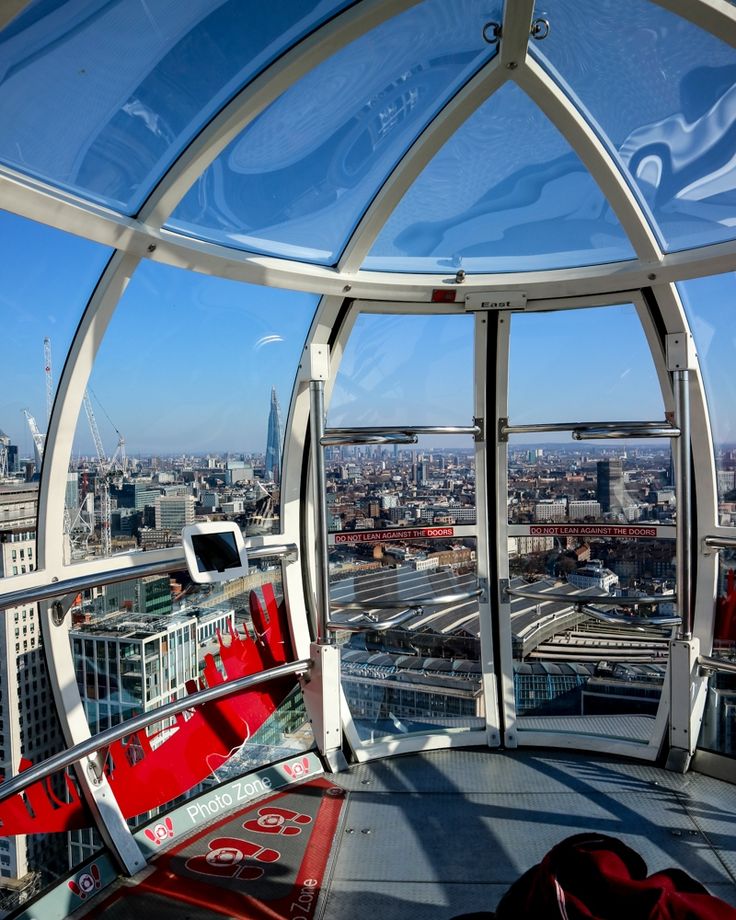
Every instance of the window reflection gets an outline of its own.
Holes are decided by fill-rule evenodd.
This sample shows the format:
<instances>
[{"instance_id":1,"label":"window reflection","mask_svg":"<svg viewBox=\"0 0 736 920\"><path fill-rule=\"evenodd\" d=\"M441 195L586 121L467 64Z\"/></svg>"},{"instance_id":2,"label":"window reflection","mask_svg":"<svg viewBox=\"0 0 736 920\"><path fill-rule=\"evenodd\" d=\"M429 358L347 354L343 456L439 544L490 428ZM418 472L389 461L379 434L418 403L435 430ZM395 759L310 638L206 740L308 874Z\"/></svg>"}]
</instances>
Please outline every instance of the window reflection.
<instances>
[{"instance_id":1,"label":"window reflection","mask_svg":"<svg viewBox=\"0 0 736 920\"><path fill-rule=\"evenodd\" d=\"M427 316L362 314L358 317L341 361L328 412L328 425L334 427L350 425L471 425L473 415L473 316ZM437 445L447 443L445 439L432 442Z\"/></svg>"},{"instance_id":2,"label":"window reflection","mask_svg":"<svg viewBox=\"0 0 736 920\"><path fill-rule=\"evenodd\" d=\"M212 686L259 670L251 636L263 633L262 611L266 612L271 630L283 635L285 616L280 562L276 557L259 561L246 576L211 585L195 585L184 570L106 585L82 593L72 605L70 639L79 694L93 735L187 695L202 686ZM220 704L190 709L181 716L155 722L136 734L110 745L106 771L116 800L132 827L138 827L156 814L210 786L311 747L312 737L300 692L289 680L274 688L273 707L266 702L250 709L247 695L229 698ZM288 649L274 639L271 650L282 648L284 660L289 658ZM166 764L166 784L158 784L162 764ZM71 838L81 847L85 837L75 832ZM137 787L147 785L145 794Z\"/></svg>"},{"instance_id":3,"label":"window reflection","mask_svg":"<svg viewBox=\"0 0 736 920\"><path fill-rule=\"evenodd\" d=\"M714 671L709 674L706 703L699 743L700 749L736 757L736 675L722 671ZM732 665L736 662L736 552L732 548L719 551L719 576L717 593L713 648L712 655Z\"/></svg>"},{"instance_id":4,"label":"window reflection","mask_svg":"<svg viewBox=\"0 0 736 920\"><path fill-rule=\"evenodd\" d=\"M591 123L599 129L651 217L667 251L734 239L733 209L736 196L733 149L736 54L728 43L658 5L640 0L543 0L537 11L552 23L548 39L533 43L532 53L539 56L557 80L559 74L577 96L577 104ZM579 41L582 34L596 34L596 41ZM621 67L622 60L637 60L636 67ZM628 26L619 28L623 17Z\"/></svg>"}]
</instances>

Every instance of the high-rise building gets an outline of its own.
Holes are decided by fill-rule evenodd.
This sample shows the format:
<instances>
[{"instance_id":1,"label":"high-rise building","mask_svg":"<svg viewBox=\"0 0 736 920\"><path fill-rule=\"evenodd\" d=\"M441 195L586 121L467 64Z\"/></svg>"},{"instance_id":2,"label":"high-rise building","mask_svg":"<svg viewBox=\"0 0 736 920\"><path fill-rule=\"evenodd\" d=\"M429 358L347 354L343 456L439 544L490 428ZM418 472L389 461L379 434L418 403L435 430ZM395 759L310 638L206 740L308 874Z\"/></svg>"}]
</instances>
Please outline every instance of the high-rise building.
<instances>
[{"instance_id":1,"label":"high-rise building","mask_svg":"<svg viewBox=\"0 0 736 920\"><path fill-rule=\"evenodd\" d=\"M628 504L624 482L623 463L621 459L610 459L597 462L597 492L596 497L604 513L621 512Z\"/></svg>"},{"instance_id":2,"label":"high-rise building","mask_svg":"<svg viewBox=\"0 0 736 920\"><path fill-rule=\"evenodd\" d=\"M280 455L282 438L280 408L275 388L272 386L270 410L268 421L268 428L265 467L266 477L274 482L279 482L281 459Z\"/></svg>"},{"instance_id":3,"label":"high-rise building","mask_svg":"<svg viewBox=\"0 0 736 920\"><path fill-rule=\"evenodd\" d=\"M21 758L39 762L57 752L63 744L58 721L52 709L46 704L51 696L49 677L44 658L37 603L0 610L0 627L4 650L0 657L0 774L5 776L18 775ZM0 486L0 578L32 571L35 566L37 485ZM0 894L7 883L22 901L44 880L44 872L55 873L65 868L65 856L62 835L0 836Z\"/></svg>"},{"instance_id":4,"label":"high-rise building","mask_svg":"<svg viewBox=\"0 0 736 920\"><path fill-rule=\"evenodd\" d=\"M18 471L18 447L12 444L8 435L0 429L0 476L11 476Z\"/></svg>"},{"instance_id":5,"label":"high-rise building","mask_svg":"<svg viewBox=\"0 0 736 920\"><path fill-rule=\"evenodd\" d=\"M118 507L126 507L142 510L147 506L152 506L157 498L161 493L159 486L149 479L141 479L130 482L125 482L118 488L111 489L111 494Z\"/></svg>"},{"instance_id":6,"label":"high-rise building","mask_svg":"<svg viewBox=\"0 0 736 920\"><path fill-rule=\"evenodd\" d=\"M190 495L161 495L155 501L155 529L176 532L180 532L183 527L195 523L195 498Z\"/></svg>"}]
</instances>

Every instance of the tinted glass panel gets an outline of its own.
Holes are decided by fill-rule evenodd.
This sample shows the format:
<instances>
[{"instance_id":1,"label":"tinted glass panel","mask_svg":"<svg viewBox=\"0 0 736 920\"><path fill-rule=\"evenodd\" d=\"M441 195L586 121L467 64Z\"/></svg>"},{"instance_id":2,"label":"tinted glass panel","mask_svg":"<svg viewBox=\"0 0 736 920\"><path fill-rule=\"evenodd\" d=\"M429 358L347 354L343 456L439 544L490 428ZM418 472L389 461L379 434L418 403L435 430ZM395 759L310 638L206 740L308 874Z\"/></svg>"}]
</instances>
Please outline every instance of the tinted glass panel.
<instances>
[{"instance_id":1,"label":"tinted glass panel","mask_svg":"<svg viewBox=\"0 0 736 920\"><path fill-rule=\"evenodd\" d=\"M134 212L179 152L234 93L308 31L348 3L324 0L303 4L278 0L272 3L200 0L149 0L145 3L132 3L127 0L76 0L64 4L36 3L14 20L0 36L0 122L5 126L0 138L0 160L9 166L128 213Z\"/></svg>"},{"instance_id":2,"label":"tinted glass panel","mask_svg":"<svg viewBox=\"0 0 736 920\"><path fill-rule=\"evenodd\" d=\"M393 540L380 542L343 544L330 555L332 619L347 627L334 633L341 648L341 680L360 740L371 743L411 733L485 728L485 712L481 689L480 630L477 598L466 596L477 588L476 541L471 538L454 537L425 540ZM386 623L398 619L397 625L351 632L350 628L370 618ZM391 609L371 607L372 600L381 605L396 601ZM406 607L424 598L425 606Z\"/></svg>"},{"instance_id":3,"label":"tinted glass panel","mask_svg":"<svg viewBox=\"0 0 736 920\"><path fill-rule=\"evenodd\" d=\"M105 248L0 211L0 250L2 261L2 287L0 291L0 326L2 333L0 361L0 577L20 576L37 568L36 524L39 468L47 429L48 399L53 400L60 368L86 302L110 253ZM37 763L61 751L64 743L52 698L51 682L42 645L41 620L37 603L5 609L0 615L4 649L0 681L0 775L8 779L18 773L26 761ZM37 788L31 809L18 804L19 797L0 803L2 834L0 838L0 913L11 912L97 849L92 840L91 819L80 804L80 823L73 842L57 819L60 813L47 791ZM49 789L66 802L79 791L69 792L63 774L51 776ZM82 840L88 841L84 847L75 845Z\"/></svg>"},{"instance_id":4,"label":"tinted glass panel","mask_svg":"<svg viewBox=\"0 0 736 920\"><path fill-rule=\"evenodd\" d=\"M365 269L419 272L436 272L462 268L469 272L507 271L567 267L632 258L634 253L611 208L575 153L533 102L514 84L506 84L472 115L428 165L399 204L378 237L364 265Z\"/></svg>"},{"instance_id":5,"label":"tinted glass panel","mask_svg":"<svg viewBox=\"0 0 736 920\"><path fill-rule=\"evenodd\" d=\"M279 530L279 485L284 433L280 408L288 404L303 343L318 300L315 296L252 286L144 262L126 289L99 350L76 431L73 478L83 509L72 557L180 543L182 527L215 514L240 522L246 535ZM101 459L92 435L91 411L105 456Z\"/></svg>"},{"instance_id":6,"label":"tinted glass panel","mask_svg":"<svg viewBox=\"0 0 736 920\"><path fill-rule=\"evenodd\" d=\"M736 127L736 50L657 4L638 0L546 0L537 4L537 14L549 19L550 33L544 41L533 43L533 53L539 54L551 70L556 70L579 98L588 117L597 125L652 216L666 250L676 250L731 239L735 237L736 169L733 156Z\"/></svg>"},{"instance_id":7,"label":"tinted glass panel","mask_svg":"<svg viewBox=\"0 0 736 920\"><path fill-rule=\"evenodd\" d=\"M648 743L664 685L669 642L677 612L672 597L675 582L674 499L670 442L662 439L575 442L568 431L513 435L508 446L508 489L510 608L516 706L520 731L544 730L610 736ZM663 419L663 399L645 336L633 305L511 316L509 363L509 415L511 424L626 420L653 421ZM601 599L576 606L574 597L582 595Z\"/></svg>"},{"instance_id":8,"label":"tinted glass panel","mask_svg":"<svg viewBox=\"0 0 736 920\"><path fill-rule=\"evenodd\" d=\"M326 448L326 468L331 618L339 627L334 633L341 650L341 679L357 734L365 744L416 733L482 729L485 723L480 657L477 563L475 471L475 444L470 434L422 435L415 444L340 445ZM336 377L329 415L330 426L431 425L471 426L473 411L473 317L468 315L361 315L355 323Z\"/></svg>"},{"instance_id":9,"label":"tinted glass panel","mask_svg":"<svg viewBox=\"0 0 736 920\"><path fill-rule=\"evenodd\" d=\"M39 475L50 406L69 344L90 295L111 252L106 248L7 213L0 211L0 249L2 261L2 289L0 293L0 322L3 338L0 367L0 531L17 532L17 540L28 541L21 560L20 549L3 540L0 558L0 576L17 575L35 568L35 526Z\"/></svg>"},{"instance_id":10,"label":"tinted glass panel","mask_svg":"<svg viewBox=\"0 0 736 920\"><path fill-rule=\"evenodd\" d=\"M715 670L709 674L707 700L699 742L701 748L736 758L736 674ZM732 667L736 661L736 551L730 549L719 552L719 578L716 603L716 615L712 656L724 660Z\"/></svg>"},{"instance_id":11,"label":"tinted glass panel","mask_svg":"<svg viewBox=\"0 0 736 920\"><path fill-rule=\"evenodd\" d=\"M293 657L289 643L279 561L277 557L254 564L249 575L208 586L191 584L186 569L103 586L81 594L71 609L70 640L79 692L93 735L193 692L191 682L203 687L237 679L266 667ZM312 736L296 681L287 680L273 687L273 697L262 707L247 692L153 724L110 746L107 764L108 780L123 813L134 829L165 809L212 785L311 747ZM268 653L253 641L254 629L263 634L265 615L269 624ZM165 785L156 781L162 770L167 776Z\"/></svg>"},{"instance_id":12,"label":"tinted glass panel","mask_svg":"<svg viewBox=\"0 0 736 920\"><path fill-rule=\"evenodd\" d=\"M733 374L734 350L736 346L736 318L733 307L736 296L736 275L728 274L682 282L678 286L693 334L705 385L715 452L719 509L719 523L728 526L736 526L736 381Z\"/></svg>"},{"instance_id":13,"label":"tinted glass panel","mask_svg":"<svg viewBox=\"0 0 736 920\"><path fill-rule=\"evenodd\" d=\"M664 419L664 405L650 350L634 306L629 303L610 307L513 316L509 363L509 417L511 424L634 420L655 421ZM545 434L542 441L571 443L570 433ZM539 442L539 434L524 439Z\"/></svg>"},{"instance_id":14,"label":"tinted glass panel","mask_svg":"<svg viewBox=\"0 0 736 920\"><path fill-rule=\"evenodd\" d=\"M363 314L358 317L342 359L328 410L328 425L332 427L363 425L471 425L473 420L473 316L412 316ZM431 443L446 444L446 440L437 439Z\"/></svg>"},{"instance_id":15,"label":"tinted glass panel","mask_svg":"<svg viewBox=\"0 0 736 920\"><path fill-rule=\"evenodd\" d=\"M174 229L238 247L327 264L334 263L359 219L384 179L431 117L482 62L494 53L482 37L482 26L489 17L488 4L473 0L448 4L440 0L428 0L361 37L318 66L276 101L229 146L186 196L168 225Z\"/></svg>"}]
</instances>

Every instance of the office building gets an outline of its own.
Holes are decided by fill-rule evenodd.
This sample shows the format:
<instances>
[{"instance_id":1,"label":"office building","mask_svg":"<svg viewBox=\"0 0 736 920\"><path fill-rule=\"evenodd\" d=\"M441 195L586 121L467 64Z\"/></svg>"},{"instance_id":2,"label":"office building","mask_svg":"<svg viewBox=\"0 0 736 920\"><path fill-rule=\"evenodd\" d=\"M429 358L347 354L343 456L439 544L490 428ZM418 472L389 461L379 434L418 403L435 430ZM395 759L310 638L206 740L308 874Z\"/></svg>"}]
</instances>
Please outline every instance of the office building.
<instances>
[{"instance_id":1,"label":"office building","mask_svg":"<svg viewBox=\"0 0 736 920\"><path fill-rule=\"evenodd\" d=\"M596 497L604 513L622 513L628 503L625 490L623 468L623 462L620 458L597 461L597 492Z\"/></svg>"},{"instance_id":2,"label":"office building","mask_svg":"<svg viewBox=\"0 0 736 920\"><path fill-rule=\"evenodd\" d=\"M155 526L157 530L180 532L183 527L193 524L195 519L195 498L190 495L166 495L157 497L155 504Z\"/></svg>"},{"instance_id":3,"label":"office building","mask_svg":"<svg viewBox=\"0 0 736 920\"><path fill-rule=\"evenodd\" d=\"M57 719L48 703L52 693L42 647L41 631L37 603L0 610L3 644L3 652L0 656L0 773L7 776L17 774L22 757L37 763L57 751L62 742ZM34 485L0 486L0 578L32 572L36 564L36 511L38 487ZM0 837L0 888L6 880L20 900L32 894L36 887L53 874L62 870L65 864L64 842L59 834Z\"/></svg>"},{"instance_id":4,"label":"office building","mask_svg":"<svg viewBox=\"0 0 736 920\"><path fill-rule=\"evenodd\" d=\"M119 489L112 488L111 495L119 508L126 507L142 510L147 506L152 506L161 493L161 489L151 480L136 480L123 483Z\"/></svg>"}]
</instances>

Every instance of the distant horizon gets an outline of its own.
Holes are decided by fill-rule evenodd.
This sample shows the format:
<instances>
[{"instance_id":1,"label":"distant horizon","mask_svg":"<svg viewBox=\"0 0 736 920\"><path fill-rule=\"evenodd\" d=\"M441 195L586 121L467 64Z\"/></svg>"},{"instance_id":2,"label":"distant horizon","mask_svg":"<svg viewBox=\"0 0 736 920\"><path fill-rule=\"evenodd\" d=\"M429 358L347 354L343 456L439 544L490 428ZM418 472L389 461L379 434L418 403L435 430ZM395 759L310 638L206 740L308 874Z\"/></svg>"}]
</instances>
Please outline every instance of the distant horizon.
<instances>
[{"instance_id":1,"label":"distant horizon","mask_svg":"<svg viewBox=\"0 0 736 920\"><path fill-rule=\"evenodd\" d=\"M265 452L271 389L276 387L285 420L299 364L319 299L318 295L248 284L143 260L131 279L102 338L88 383L102 441L110 454L122 432L129 455L166 456ZM507 414L514 425L574 419L664 419L664 402L649 344L634 305L626 303L553 312L514 313L511 320ZM0 312L7 343L0 378L0 425L25 458L33 457L33 440L22 411L28 407L42 432L46 427L46 384L50 380L54 394L84 307L111 253L106 247L5 212L0 212L0 239L7 269L0 295ZM345 348L328 407L328 425L472 425L475 410L472 314L360 314ZM735 273L678 282L699 352L717 451L730 450L736 442L736 386L732 373L732 303L736 294ZM83 408L77 423L71 457L97 455ZM535 435L513 436L511 444L549 450L574 449L566 432L558 439L528 440ZM44 339L51 339L53 365L45 375Z\"/></svg>"}]
</instances>

